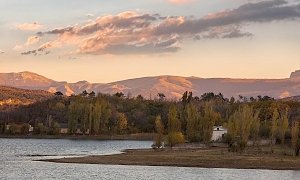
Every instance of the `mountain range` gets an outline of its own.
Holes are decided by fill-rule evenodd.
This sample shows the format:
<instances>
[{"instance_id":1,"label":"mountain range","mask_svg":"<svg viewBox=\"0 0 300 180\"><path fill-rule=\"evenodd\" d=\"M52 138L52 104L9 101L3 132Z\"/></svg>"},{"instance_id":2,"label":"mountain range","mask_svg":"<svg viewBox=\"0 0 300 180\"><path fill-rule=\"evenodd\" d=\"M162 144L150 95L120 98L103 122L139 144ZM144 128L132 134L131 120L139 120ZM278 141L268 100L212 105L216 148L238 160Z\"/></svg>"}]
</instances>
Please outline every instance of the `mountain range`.
<instances>
[{"instance_id":1,"label":"mountain range","mask_svg":"<svg viewBox=\"0 0 300 180\"><path fill-rule=\"evenodd\" d=\"M118 92L122 92L126 95L136 96L140 94L146 98L156 98L158 93L164 93L167 99L179 99L185 91L192 91L195 96L200 96L204 93L208 92L221 93L226 97L236 97L240 95L248 97L255 97L259 95L264 96L265 95L276 98L282 98L300 95L300 70L292 72L290 78L278 79L242 79L220 78L207 78L191 77L169 76L164 76L144 77L108 83L92 83L85 81L79 81L75 83L61 82L50 79L35 73L29 72L28 71L16 73L0 73L0 85L34 90L45 90L52 93L59 91L65 94L65 95L78 94L85 90L89 92L93 91L97 93L99 92L109 94L113 94Z\"/></svg>"}]
</instances>

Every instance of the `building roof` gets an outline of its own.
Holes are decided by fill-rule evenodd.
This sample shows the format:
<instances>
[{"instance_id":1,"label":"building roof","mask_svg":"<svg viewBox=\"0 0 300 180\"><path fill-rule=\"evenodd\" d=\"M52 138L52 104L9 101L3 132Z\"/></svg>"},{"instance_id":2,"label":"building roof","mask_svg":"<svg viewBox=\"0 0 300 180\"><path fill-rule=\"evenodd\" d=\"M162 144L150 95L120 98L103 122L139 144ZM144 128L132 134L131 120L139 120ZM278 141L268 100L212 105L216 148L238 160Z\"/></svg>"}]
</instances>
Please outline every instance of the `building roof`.
<instances>
[{"instance_id":1,"label":"building roof","mask_svg":"<svg viewBox=\"0 0 300 180\"><path fill-rule=\"evenodd\" d=\"M227 129L222 126L214 126L213 129L213 131L227 131Z\"/></svg>"},{"instance_id":2,"label":"building roof","mask_svg":"<svg viewBox=\"0 0 300 180\"><path fill-rule=\"evenodd\" d=\"M62 128L68 128L68 123L59 123L61 129Z\"/></svg>"}]
</instances>

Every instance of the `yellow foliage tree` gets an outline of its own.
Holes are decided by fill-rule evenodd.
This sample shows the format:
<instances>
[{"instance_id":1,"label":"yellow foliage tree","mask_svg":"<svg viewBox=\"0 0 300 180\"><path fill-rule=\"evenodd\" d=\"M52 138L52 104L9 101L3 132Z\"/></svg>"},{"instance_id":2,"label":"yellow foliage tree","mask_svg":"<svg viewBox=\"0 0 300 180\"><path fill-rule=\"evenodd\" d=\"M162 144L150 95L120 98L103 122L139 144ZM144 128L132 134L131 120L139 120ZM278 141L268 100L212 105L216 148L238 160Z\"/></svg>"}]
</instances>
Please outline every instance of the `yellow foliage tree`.
<instances>
[{"instance_id":1,"label":"yellow foliage tree","mask_svg":"<svg viewBox=\"0 0 300 180\"><path fill-rule=\"evenodd\" d=\"M288 117L288 109L286 109L286 111L280 116L278 124L278 130L281 142L281 144L284 144L285 138L285 134L289 126Z\"/></svg>"},{"instance_id":2,"label":"yellow foliage tree","mask_svg":"<svg viewBox=\"0 0 300 180\"><path fill-rule=\"evenodd\" d=\"M180 122L178 118L176 106L171 106L169 110L168 117L168 136L167 138L168 144L171 148L175 145L177 144L184 143L184 137L181 131L181 126Z\"/></svg>"},{"instance_id":3,"label":"yellow foliage tree","mask_svg":"<svg viewBox=\"0 0 300 180\"><path fill-rule=\"evenodd\" d=\"M118 129L119 133L123 134L127 132L126 131L128 123L126 116L124 113L119 113L118 116Z\"/></svg>"},{"instance_id":4,"label":"yellow foliage tree","mask_svg":"<svg viewBox=\"0 0 300 180\"><path fill-rule=\"evenodd\" d=\"M157 116L155 122L155 128L157 135L156 133L154 145L157 149L158 148L162 147L163 137L164 130L164 126L161 120L161 116Z\"/></svg>"},{"instance_id":5,"label":"yellow foliage tree","mask_svg":"<svg viewBox=\"0 0 300 180\"><path fill-rule=\"evenodd\" d=\"M231 143L237 143L239 147L242 152L245 148L247 144L253 124L257 122L259 118L258 117L259 113L254 111L252 106L247 105L243 105L230 117L228 125L228 134L231 140Z\"/></svg>"}]
</instances>

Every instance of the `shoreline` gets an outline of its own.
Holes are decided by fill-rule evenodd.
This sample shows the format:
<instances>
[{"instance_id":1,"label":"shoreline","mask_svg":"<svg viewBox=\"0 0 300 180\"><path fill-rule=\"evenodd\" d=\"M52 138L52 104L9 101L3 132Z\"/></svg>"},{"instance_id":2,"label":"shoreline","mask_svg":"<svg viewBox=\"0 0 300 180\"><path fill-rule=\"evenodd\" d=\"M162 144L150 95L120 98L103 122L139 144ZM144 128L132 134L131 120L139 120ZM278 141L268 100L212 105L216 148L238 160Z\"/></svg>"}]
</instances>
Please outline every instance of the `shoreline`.
<instances>
[{"instance_id":1,"label":"shoreline","mask_svg":"<svg viewBox=\"0 0 300 180\"><path fill-rule=\"evenodd\" d=\"M281 170L300 170L300 158L298 157L269 154L252 154L229 153L226 148L215 147L217 148L179 148L158 150L148 149L139 149L135 150L131 149L124 150L122 154L104 155L97 155L78 157L74 157L55 159L49 159L35 160L38 161L60 163L94 164L119 165L127 165L150 166L163 166L186 167L213 168L245 169L258 169Z\"/></svg>"},{"instance_id":2,"label":"shoreline","mask_svg":"<svg viewBox=\"0 0 300 180\"><path fill-rule=\"evenodd\" d=\"M100 135L96 136L80 135L4 135L0 135L0 138L7 139L60 139L79 140L128 140L147 141L153 141L153 139L154 135L150 133L138 133L140 134L136 134L116 135Z\"/></svg>"}]
</instances>

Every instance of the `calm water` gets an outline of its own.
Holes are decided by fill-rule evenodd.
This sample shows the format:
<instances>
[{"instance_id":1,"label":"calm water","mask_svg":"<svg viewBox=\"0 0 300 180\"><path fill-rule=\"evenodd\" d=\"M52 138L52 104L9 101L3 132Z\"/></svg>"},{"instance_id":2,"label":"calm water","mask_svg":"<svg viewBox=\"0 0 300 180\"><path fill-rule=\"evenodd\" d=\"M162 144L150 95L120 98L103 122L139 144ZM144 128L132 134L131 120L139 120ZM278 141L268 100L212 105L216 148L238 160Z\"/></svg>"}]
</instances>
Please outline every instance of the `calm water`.
<instances>
[{"instance_id":1,"label":"calm water","mask_svg":"<svg viewBox=\"0 0 300 180\"><path fill-rule=\"evenodd\" d=\"M190 179L231 179L257 179L268 180L276 179L285 180L300 179L300 171L285 171L263 170L247 170L225 169L186 168L174 167L160 167L138 166L101 165L67 164L61 164L55 163L31 161L35 159L59 157L98 154L106 154L117 153L126 148L149 148L152 142L142 141L110 141L64 140L53 140L17 139L0 139L0 179L115 179L119 180L128 179L181 179L185 180Z\"/></svg>"}]
</instances>

